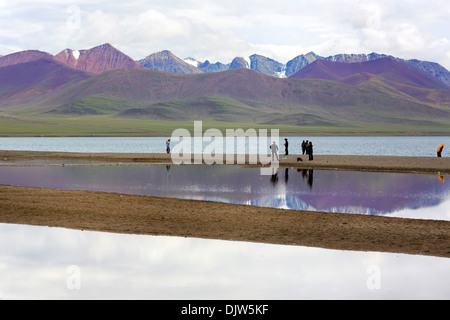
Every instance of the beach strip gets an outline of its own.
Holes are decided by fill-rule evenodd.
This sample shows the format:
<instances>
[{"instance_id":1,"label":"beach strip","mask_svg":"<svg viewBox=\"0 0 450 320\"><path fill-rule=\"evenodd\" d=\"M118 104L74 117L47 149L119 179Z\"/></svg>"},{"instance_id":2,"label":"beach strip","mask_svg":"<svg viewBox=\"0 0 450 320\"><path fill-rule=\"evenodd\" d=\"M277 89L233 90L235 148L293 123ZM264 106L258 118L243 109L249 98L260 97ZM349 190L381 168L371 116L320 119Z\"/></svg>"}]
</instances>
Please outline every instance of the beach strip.
<instances>
[{"instance_id":1,"label":"beach strip","mask_svg":"<svg viewBox=\"0 0 450 320\"><path fill-rule=\"evenodd\" d=\"M313 169L342 170L372 171L379 172L420 173L450 175L450 158L394 156L321 155L315 155L314 160L310 161L307 156L299 155L290 155L288 156L280 155L279 167L289 167ZM118 153L75 153L53 152L25 151L0 151L0 165L4 163L33 161L38 164L41 161L79 161L93 163L125 163L158 164L172 164L172 158L170 154L157 153L140 154ZM250 161L255 157L246 155L242 157L236 156L234 161L230 163L235 164L262 166L259 162L253 163ZM222 164L230 164L223 155ZM194 163L195 155L192 155L190 163ZM237 160L241 158L246 160L240 164Z\"/></svg>"}]
</instances>

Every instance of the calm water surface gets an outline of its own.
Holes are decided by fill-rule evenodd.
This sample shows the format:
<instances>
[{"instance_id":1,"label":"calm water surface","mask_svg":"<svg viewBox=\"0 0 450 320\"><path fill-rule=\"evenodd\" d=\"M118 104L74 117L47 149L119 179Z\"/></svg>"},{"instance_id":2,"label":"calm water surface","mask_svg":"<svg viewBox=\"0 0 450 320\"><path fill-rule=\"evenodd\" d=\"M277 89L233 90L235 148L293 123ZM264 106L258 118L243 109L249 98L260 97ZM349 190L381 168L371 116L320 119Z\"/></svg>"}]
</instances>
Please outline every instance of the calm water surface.
<instances>
[{"instance_id":1,"label":"calm water surface","mask_svg":"<svg viewBox=\"0 0 450 320\"><path fill-rule=\"evenodd\" d=\"M0 299L221 299L225 300L250 299L450 299L450 259L413 255L370 252L356 252L302 247L188 238L113 234L55 228L0 224ZM0 161L0 184L80 190L86 190L207 200L290 209L299 209L357 213L418 218L450 220L450 178L436 176L314 170L281 169L268 176L262 175L259 169L232 166L92 165L75 162L69 163L30 163L16 166Z\"/></svg>"},{"instance_id":2,"label":"calm water surface","mask_svg":"<svg viewBox=\"0 0 450 320\"><path fill-rule=\"evenodd\" d=\"M374 155L419 156L436 156L436 149L443 143L450 147L450 135L441 137L289 137L290 148L290 154L300 154L302 140L309 140L313 142L315 154L342 155ZM165 142L169 137L153 137L118 138L114 137L108 138L93 137L71 138L67 137L55 138L46 137L36 138L0 138L0 150L44 151L100 153L165 153ZM248 147L240 148L234 153L253 152ZM284 145L284 137L280 137L279 145ZM204 148L210 143L204 143ZM444 150L444 156L449 153ZM226 147L223 152L228 152Z\"/></svg>"},{"instance_id":3,"label":"calm water surface","mask_svg":"<svg viewBox=\"0 0 450 320\"><path fill-rule=\"evenodd\" d=\"M429 175L313 170L281 169L273 171L273 175L261 175L261 170L257 168L246 168L237 166L217 165L210 166L206 165L167 166L163 165L92 165L60 164L40 166L0 166L0 184L8 185L108 192L224 202L287 209L368 214L423 219L450 220L450 177L443 177L436 175Z\"/></svg>"},{"instance_id":4,"label":"calm water surface","mask_svg":"<svg viewBox=\"0 0 450 320\"><path fill-rule=\"evenodd\" d=\"M185 299L189 300L202 299L234 300L239 299L408 299L450 299L450 279L448 275L450 259L389 253L340 251L305 247L171 237L114 234L53 228L0 224L0 299Z\"/></svg>"}]
</instances>

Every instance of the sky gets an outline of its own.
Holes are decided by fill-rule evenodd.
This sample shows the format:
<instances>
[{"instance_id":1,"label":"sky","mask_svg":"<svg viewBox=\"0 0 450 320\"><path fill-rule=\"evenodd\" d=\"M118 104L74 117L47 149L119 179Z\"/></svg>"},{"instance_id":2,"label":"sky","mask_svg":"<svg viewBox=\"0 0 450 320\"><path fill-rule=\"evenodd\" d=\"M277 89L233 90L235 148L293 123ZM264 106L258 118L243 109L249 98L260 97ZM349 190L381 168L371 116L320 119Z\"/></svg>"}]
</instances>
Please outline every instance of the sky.
<instances>
[{"instance_id":1,"label":"sky","mask_svg":"<svg viewBox=\"0 0 450 320\"><path fill-rule=\"evenodd\" d=\"M75 50L88 49L108 42L135 60L140 60L153 53L168 49L182 59L192 57L200 61L230 63L235 56L246 57L252 54L260 54L284 63L301 54L312 52L324 57L342 53L352 54L373 52L391 55L405 59L416 59L436 62L450 70L450 2L446 0L308 0L201 0L130 0L126 1L86 0L75 1L65 0L0 0L0 56L20 51L33 49L55 54L67 48Z\"/></svg>"}]
</instances>

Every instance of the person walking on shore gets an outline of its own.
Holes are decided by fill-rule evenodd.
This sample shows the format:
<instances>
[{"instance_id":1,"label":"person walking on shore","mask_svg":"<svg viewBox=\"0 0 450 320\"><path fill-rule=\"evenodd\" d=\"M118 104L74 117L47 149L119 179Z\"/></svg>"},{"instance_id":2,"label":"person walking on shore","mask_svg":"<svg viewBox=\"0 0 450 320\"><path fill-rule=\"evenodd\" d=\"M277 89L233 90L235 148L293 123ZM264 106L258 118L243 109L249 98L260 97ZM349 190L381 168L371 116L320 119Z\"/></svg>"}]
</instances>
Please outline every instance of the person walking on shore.
<instances>
[{"instance_id":1,"label":"person walking on shore","mask_svg":"<svg viewBox=\"0 0 450 320\"><path fill-rule=\"evenodd\" d=\"M437 150L437 157L441 157L442 156L442 152L444 148L445 145L443 144L439 146Z\"/></svg>"},{"instance_id":2,"label":"person walking on shore","mask_svg":"<svg viewBox=\"0 0 450 320\"><path fill-rule=\"evenodd\" d=\"M166 142L166 151L168 155L170 152L170 140L169 138Z\"/></svg>"},{"instance_id":3,"label":"person walking on shore","mask_svg":"<svg viewBox=\"0 0 450 320\"><path fill-rule=\"evenodd\" d=\"M278 162L279 161L278 152L278 146L277 146L275 141L273 141L273 143L270 147L272 154L272 162L274 159L275 156Z\"/></svg>"}]
</instances>

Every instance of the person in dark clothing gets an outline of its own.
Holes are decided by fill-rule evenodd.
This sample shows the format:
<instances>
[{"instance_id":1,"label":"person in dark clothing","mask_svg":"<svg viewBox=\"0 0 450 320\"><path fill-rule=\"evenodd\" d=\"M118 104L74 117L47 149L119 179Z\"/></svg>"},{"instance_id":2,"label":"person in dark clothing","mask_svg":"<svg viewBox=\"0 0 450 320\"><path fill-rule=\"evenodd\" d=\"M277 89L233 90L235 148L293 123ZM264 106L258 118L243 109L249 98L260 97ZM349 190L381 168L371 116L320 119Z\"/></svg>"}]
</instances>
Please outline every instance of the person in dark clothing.
<instances>
[{"instance_id":1,"label":"person in dark clothing","mask_svg":"<svg viewBox=\"0 0 450 320\"><path fill-rule=\"evenodd\" d=\"M308 156L309 154L309 160L312 161L313 159L313 146L311 141L310 141L307 146L306 148L306 152Z\"/></svg>"},{"instance_id":2,"label":"person in dark clothing","mask_svg":"<svg viewBox=\"0 0 450 320\"><path fill-rule=\"evenodd\" d=\"M284 143L285 149L285 155L288 155L289 154L288 150L289 142L288 144L288 140L289 139L285 138L285 145Z\"/></svg>"},{"instance_id":3,"label":"person in dark clothing","mask_svg":"<svg viewBox=\"0 0 450 320\"><path fill-rule=\"evenodd\" d=\"M306 151L306 147L307 145L304 139L301 146L302 150L302 155L304 155Z\"/></svg>"}]
</instances>

